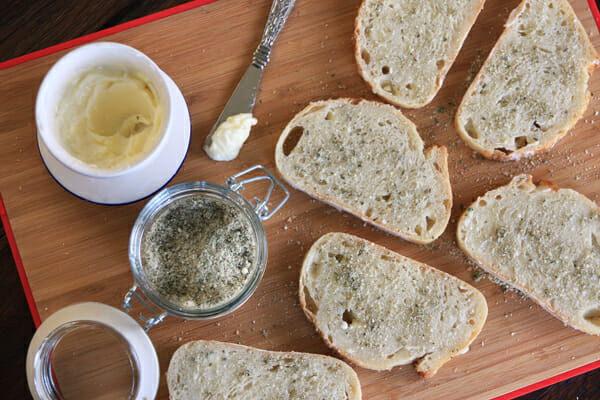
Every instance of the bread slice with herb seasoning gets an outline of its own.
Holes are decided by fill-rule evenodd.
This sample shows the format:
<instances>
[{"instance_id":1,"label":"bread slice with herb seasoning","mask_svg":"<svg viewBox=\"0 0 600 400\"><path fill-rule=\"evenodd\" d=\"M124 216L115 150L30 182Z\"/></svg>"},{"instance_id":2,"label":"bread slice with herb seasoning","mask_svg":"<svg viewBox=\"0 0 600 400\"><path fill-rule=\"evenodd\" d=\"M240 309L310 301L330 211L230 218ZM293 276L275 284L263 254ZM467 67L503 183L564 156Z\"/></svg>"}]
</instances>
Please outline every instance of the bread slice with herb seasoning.
<instances>
[{"instance_id":1,"label":"bread slice with herb seasoning","mask_svg":"<svg viewBox=\"0 0 600 400\"><path fill-rule=\"evenodd\" d=\"M506 28L464 96L456 114L455 123L459 134L469 146L488 158L500 160L515 160L549 149L572 128L585 111L590 98L588 83L590 73L598 64L598 55L591 44L582 25L566 0L524 0L512 13L506 24Z\"/></svg>"},{"instance_id":2,"label":"bread slice with herb seasoning","mask_svg":"<svg viewBox=\"0 0 600 400\"><path fill-rule=\"evenodd\" d=\"M404 107L415 108L428 104L438 92L447 73L454 61L469 31L483 6L484 0L435 1L431 0L363 0L355 24L355 56L359 72L375 93L391 103Z\"/></svg>"},{"instance_id":3,"label":"bread slice with herb seasoning","mask_svg":"<svg viewBox=\"0 0 600 400\"><path fill-rule=\"evenodd\" d=\"M426 149L413 123L393 106L365 100L339 99L312 103L294 117L284 129L276 146L275 159L278 170L292 186L332 205L343 209L389 232L416 243L429 243L441 235L448 224L452 202L452 195L448 172L446 147L433 146Z\"/></svg>"},{"instance_id":4,"label":"bread slice with herb seasoning","mask_svg":"<svg viewBox=\"0 0 600 400\"><path fill-rule=\"evenodd\" d=\"M347 364L333 357L304 353L267 351L245 346L221 342L200 340L187 343L178 348L172 357L167 371L167 382L171 400L219 399L240 400L281 400L286 399L361 400L360 383L356 374Z\"/></svg>"},{"instance_id":5,"label":"bread slice with herb seasoning","mask_svg":"<svg viewBox=\"0 0 600 400\"><path fill-rule=\"evenodd\" d=\"M366 240L345 233L329 233L317 240L306 254L301 271L299 292L302 308L328 345L353 363L369 369L382 370L414 362L418 372L425 377L432 376L448 360L467 351L469 345L481 331L487 316L487 304L483 295L476 289L461 280L434 268L398 254Z\"/></svg>"},{"instance_id":6,"label":"bread slice with herb seasoning","mask_svg":"<svg viewBox=\"0 0 600 400\"><path fill-rule=\"evenodd\" d=\"M557 188L553 183L543 181L536 186L529 175L518 175L507 185L490 191L476 200L465 212L459 220L457 234L458 243L465 253L485 270L502 281L520 290L566 324L589 334L600 335L600 209L590 200L574 190Z\"/></svg>"}]
</instances>

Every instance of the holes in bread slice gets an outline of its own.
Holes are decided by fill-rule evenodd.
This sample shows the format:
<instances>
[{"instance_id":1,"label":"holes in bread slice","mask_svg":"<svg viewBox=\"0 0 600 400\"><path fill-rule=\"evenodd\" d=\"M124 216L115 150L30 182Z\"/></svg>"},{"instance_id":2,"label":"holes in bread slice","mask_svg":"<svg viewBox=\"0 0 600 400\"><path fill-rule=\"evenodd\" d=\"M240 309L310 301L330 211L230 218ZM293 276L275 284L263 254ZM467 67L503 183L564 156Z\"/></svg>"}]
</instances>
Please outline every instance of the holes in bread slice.
<instances>
[{"instance_id":1,"label":"holes in bread slice","mask_svg":"<svg viewBox=\"0 0 600 400\"><path fill-rule=\"evenodd\" d=\"M540 129L542 132L546 132L548 129L548 127L545 127L541 125L536 121L534 121L533 124L533 130L539 131ZM537 141L537 138L533 138L533 141Z\"/></svg>"},{"instance_id":2,"label":"holes in bread slice","mask_svg":"<svg viewBox=\"0 0 600 400\"><path fill-rule=\"evenodd\" d=\"M390 80L386 79L384 80L382 80L380 84L382 89L383 90L391 94L395 95L396 93L394 86Z\"/></svg>"},{"instance_id":3,"label":"holes in bread slice","mask_svg":"<svg viewBox=\"0 0 600 400\"><path fill-rule=\"evenodd\" d=\"M488 204L486 200L482 199L480 201L479 199L478 206L484 207Z\"/></svg>"},{"instance_id":4,"label":"holes in bread slice","mask_svg":"<svg viewBox=\"0 0 600 400\"><path fill-rule=\"evenodd\" d=\"M390 67L386 65L387 66L383 66L381 70L382 74L386 75L390 73Z\"/></svg>"},{"instance_id":5,"label":"holes in bread slice","mask_svg":"<svg viewBox=\"0 0 600 400\"><path fill-rule=\"evenodd\" d=\"M336 260L340 263L344 263L346 260L346 256L342 254L337 254L334 256Z\"/></svg>"},{"instance_id":6,"label":"holes in bread slice","mask_svg":"<svg viewBox=\"0 0 600 400\"><path fill-rule=\"evenodd\" d=\"M442 70L444 68L445 64L445 60L438 60L436 63L438 70Z\"/></svg>"},{"instance_id":7,"label":"holes in bread slice","mask_svg":"<svg viewBox=\"0 0 600 400\"><path fill-rule=\"evenodd\" d=\"M289 156L294 149L297 145L300 139L304 133L304 128L301 126L296 126L291 129L284 142L282 148L283 153L286 157Z\"/></svg>"},{"instance_id":8,"label":"holes in bread slice","mask_svg":"<svg viewBox=\"0 0 600 400\"><path fill-rule=\"evenodd\" d=\"M518 150L528 145L528 138L525 136L518 136L517 138L516 136L514 140L515 144L515 148ZM535 121L534 124L536 124Z\"/></svg>"},{"instance_id":9,"label":"holes in bread slice","mask_svg":"<svg viewBox=\"0 0 600 400\"><path fill-rule=\"evenodd\" d=\"M418 224L415 228L415 233L420 236L421 236L423 232L423 228L419 225Z\"/></svg>"},{"instance_id":10,"label":"holes in bread slice","mask_svg":"<svg viewBox=\"0 0 600 400\"><path fill-rule=\"evenodd\" d=\"M369 64L371 60L371 57L368 51L364 49L360 52L361 57L366 64Z\"/></svg>"},{"instance_id":11,"label":"holes in bread slice","mask_svg":"<svg viewBox=\"0 0 600 400\"><path fill-rule=\"evenodd\" d=\"M473 121L470 117L464 126L464 128L469 137L473 138L474 139L479 139L481 135L474 125Z\"/></svg>"},{"instance_id":12,"label":"holes in bread slice","mask_svg":"<svg viewBox=\"0 0 600 400\"><path fill-rule=\"evenodd\" d=\"M600 306L598 307L587 310L584 314L584 319L590 323L596 326L600 327Z\"/></svg>"},{"instance_id":13,"label":"holes in bread slice","mask_svg":"<svg viewBox=\"0 0 600 400\"><path fill-rule=\"evenodd\" d=\"M278 364L276 364L272 366L269 370L271 372L276 372L280 369L280 365ZM266 363L266 360L265 361Z\"/></svg>"},{"instance_id":14,"label":"holes in bread slice","mask_svg":"<svg viewBox=\"0 0 600 400\"><path fill-rule=\"evenodd\" d=\"M352 325L352 324L356 318L356 317L352 311L350 310L345 310L342 315L342 318L345 323L349 326Z\"/></svg>"},{"instance_id":15,"label":"holes in bread slice","mask_svg":"<svg viewBox=\"0 0 600 400\"><path fill-rule=\"evenodd\" d=\"M430 231L434 226L436 222L436 219L434 218L429 217L431 216L426 216L427 231Z\"/></svg>"},{"instance_id":16,"label":"holes in bread slice","mask_svg":"<svg viewBox=\"0 0 600 400\"><path fill-rule=\"evenodd\" d=\"M494 149L496 151L504 154L505 155L509 155L514 151L505 148L503 147L499 147Z\"/></svg>"},{"instance_id":17,"label":"holes in bread slice","mask_svg":"<svg viewBox=\"0 0 600 400\"><path fill-rule=\"evenodd\" d=\"M311 314L315 315L318 311L319 309L316 303L310 293L307 287L305 286L303 290L306 308Z\"/></svg>"}]
</instances>

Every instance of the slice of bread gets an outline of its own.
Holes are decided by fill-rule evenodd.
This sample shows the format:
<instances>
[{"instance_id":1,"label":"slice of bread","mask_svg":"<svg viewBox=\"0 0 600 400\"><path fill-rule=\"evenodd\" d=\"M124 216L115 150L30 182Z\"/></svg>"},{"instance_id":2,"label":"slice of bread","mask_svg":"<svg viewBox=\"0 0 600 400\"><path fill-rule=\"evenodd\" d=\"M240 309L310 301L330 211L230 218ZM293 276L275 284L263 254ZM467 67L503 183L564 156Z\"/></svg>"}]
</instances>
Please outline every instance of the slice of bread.
<instances>
[{"instance_id":1,"label":"slice of bread","mask_svg":"<svg viewBox=\"0 0 600 400\"><path fill-rule=\"evenodd\" d=\"M568 189L559 189L550 182L542 182L536 187L530 175L518 175L508 184L491 191L480 197L467 209L459 221L457 233L458 243L465 253L485 270L499 279L517 288L565 323L588 334L600 335L600 209L590 200L578 192Z\"/></svg>"},{"instance_id":2,"label":"slice of bread","mask_svg":"<svg viewBox=\"0 0 600 400\"><path fill-rule=\"evenodd\" d=\"M361 400L361 389L357 375L347 364L335 358L321 355L291 352L272 352L235 344L200 340L187 343L178 348L171 358L167 374L168 387L171 400L219 399L268 400L296 399Z\"/></svg>"},{"instance_id":3,"label":"slice of bread","mask_svg":"<svg viewBox=\"0 0 600 400\"><path fill-rule=\"evenodd\" d=\"M438 92L447 73L454 61L470 29L483 6L484 0L467 0L449 1L427 0L363 0L356 19L354 35L355 41L355 56L360 74L375 93L391 103L404 107L413 108L422 107L431 101Z\"/></svg>"},{"instance_id":4,"label":"slice of bread","mask_svg":"<svg viewBox=\"0 0 600 400\"><path fill-rule=\"evenodd\" d=\"M584 29L566 0L524 0L512 13L506 24L506 28L464 96L456 114L455 125L462 139L472 148L488 158L500 160L514 160L549 149L572 128L585 111L589 101L588 81L591 72L598 64L598 55L592 46Z\"/></svg>"},{"instance_id":5,"label":"slice of bread","mask_svg":"<svg viewBox=\"0 0 600 400\"><path fill-rule=\"evenodd\" d=\"M329 233L318 239L308 252L304 260L301 272L299 293L301 306L327 344L353 363L366 368L383 370L415 361L417 372L426 377L432 376L449 359L468 350L469 345L481 331L487 316L487 304L483 295L476 289L455 277L429 266L390 251L366 240L345 233Z\"/></svg>"},{"instance_id":6,"label":"slice of bread","mask_svg":"<svg viewBox=\"0 0 600 400\"><path fill-rule=\"evenodd\" d=\"M448 172L446 148L435 146L425 149L414 124L392 106L364 100L339 99L312 103L294 117L285 128L276 146L275 159L278 170L291 185L334 206L341 208L389 232L416 243L429 243L441 235L446 228L450 215L452 196Z\"/></svg>"}]
</instances>

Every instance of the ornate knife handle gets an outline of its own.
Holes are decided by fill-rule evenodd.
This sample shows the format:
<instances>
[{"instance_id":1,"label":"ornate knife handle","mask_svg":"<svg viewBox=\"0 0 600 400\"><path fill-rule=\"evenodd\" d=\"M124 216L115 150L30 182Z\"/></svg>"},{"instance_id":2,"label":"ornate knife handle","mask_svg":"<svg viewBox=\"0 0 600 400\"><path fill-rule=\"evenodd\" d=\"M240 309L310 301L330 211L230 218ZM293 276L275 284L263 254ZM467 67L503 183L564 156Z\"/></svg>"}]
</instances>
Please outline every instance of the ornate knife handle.
<instances>
[{"instance_id":1,"label":"ornate knife handle","mask_svg":"<svg viewBox=\"0 0 600 400\"><path fill-rule=\"evenodd\" d=\"M262 70L269 60L269 57L273 43L283 27L294 6L295 0L273 0L273 1L261 41L259 45L253 54L252 64Z\"/></svg>"}]
</instances>

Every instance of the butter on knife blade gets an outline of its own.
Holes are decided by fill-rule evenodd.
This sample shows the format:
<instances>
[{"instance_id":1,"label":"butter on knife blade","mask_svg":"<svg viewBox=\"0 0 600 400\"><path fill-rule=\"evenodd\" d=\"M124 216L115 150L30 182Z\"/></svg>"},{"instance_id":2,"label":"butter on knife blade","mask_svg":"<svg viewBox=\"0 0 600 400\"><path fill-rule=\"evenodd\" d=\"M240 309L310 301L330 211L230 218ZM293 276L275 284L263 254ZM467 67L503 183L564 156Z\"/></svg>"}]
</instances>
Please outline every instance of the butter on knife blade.
<instances>
[{"instance_id":1,"label":"butter on knife blade","mask_svg":"<svg viewBox=\"0 0 600 400\"><path fill-rule=\"evenodd\" d=\"M232 160L237 156L242 145L248 136L251 126L256 124L256 119L252 118L252 113L257 91L262 75L263 70L269 59L272 46L293 8L295 0L274 0L266 24L261 41L253 54L252 62L249 66L220 115L206 139L204 149L211 158L218 161ZM223 134L223 139L214 139L222 125L227 123L230 118L240 115L248 115L254 122L247 126L247 134ZM229 139L235 137L230 145L232 150L222 157L220 153L216 159L213 155L219 150L211 150L216 142L225 144ZM232 146L234 141L236 146L239 141L239 147ZM223 129L228 129L226 125Z\"/></svg>"},{"instance_id":2,"label":"butter on knife blade","mask_svg":"<svg viewBox=\"0 0 600 400\"><path fill-rule=\"evenodd\" d=\"M216 161L230 161L236 158L240 151L242 146L249 136L250 131L252 127L257 124L257 119L253 117L251 113L240 113L240 114L229 116L226 120L222 122L205 143L204 150L210 158Z\"/></svg>"}]
</instances>

